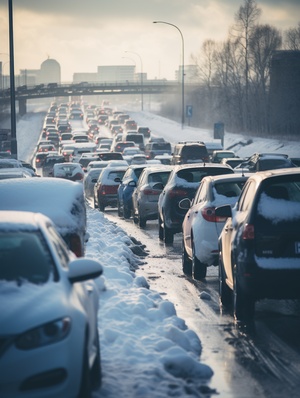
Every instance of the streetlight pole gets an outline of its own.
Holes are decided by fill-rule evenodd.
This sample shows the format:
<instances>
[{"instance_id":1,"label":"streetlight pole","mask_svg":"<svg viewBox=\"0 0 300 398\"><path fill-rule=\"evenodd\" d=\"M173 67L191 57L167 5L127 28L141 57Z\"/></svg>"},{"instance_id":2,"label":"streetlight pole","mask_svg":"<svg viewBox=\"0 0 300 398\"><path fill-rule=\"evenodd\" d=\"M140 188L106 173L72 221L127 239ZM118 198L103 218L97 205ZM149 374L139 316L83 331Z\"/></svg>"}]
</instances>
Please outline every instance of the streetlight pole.
<instances>
[{"instance_id":1,"label":"streetlight pole","mask_svg":"<svg viewBox=\"0 0 300 398\"><path fill-rule=\"evenodd\" d=\"M141 110L143 111L144 108L143 103L143 65L141 56L137 53L132 51L124 51L127 53L131 53L137 55L139 57L141 65Z\"/></svg>"},{"instance_id":2,"label":"streetlight pole","mask_svg":"<svg viewBox=\"0 0 300 398\"><path fill-rule=\"evenodd\" d=\"M180 34L182 43L182 85L181 84L182 90L182 119L181 117L182 130L184 127L185 112L184 105L184 40L183 35L179 27L174 24L168 22L162 21L153 21L153 23L158 24L156 23L164 24L172 26L177 29Z\"/></svg>"},{"instance_id":3,"label":"streetlight pole","mask_svg":"<svg viewBox=\"0 0 300 398\"><path fill-rule=\"evenodd\" d=\"M8 0L9 12L9 46L10 50L9 54L10 58L10 88L11 110L11 155L17 159L17 150L16 127L16 119L15 96L15 84L14 61L14 51L13 28L13 13L12 0Z\"/></svg>"}]
</instances>

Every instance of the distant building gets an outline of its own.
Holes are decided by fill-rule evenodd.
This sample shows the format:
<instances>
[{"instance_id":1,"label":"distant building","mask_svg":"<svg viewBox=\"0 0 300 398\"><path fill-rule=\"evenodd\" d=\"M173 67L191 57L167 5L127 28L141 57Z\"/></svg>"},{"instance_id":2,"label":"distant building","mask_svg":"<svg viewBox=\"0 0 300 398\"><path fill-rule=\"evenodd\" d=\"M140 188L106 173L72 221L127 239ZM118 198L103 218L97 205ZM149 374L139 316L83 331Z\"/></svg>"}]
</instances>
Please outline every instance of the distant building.
<instances>
[{"instance_id":1,"label":"distant building","mask_svg":"<svg viewBox=\"0 0 300 398\"><path fill-rule=\"evenodd\" d=\"M96 73L86 73L82 72L84 73L74 73L73 76L73 83L85 83L83 82L93 83L98 81L98 74Z\"/></svg>"},{"instance_id":2,"label":"distant building","mask_svg":"<svg viewBox=\"0 0 300 398\"><path fill-rule=\"evenodd\" d=\"M112 65L110 66L98 66L98 81L103 82L131 82L135 81L135 65Z\"/></svg>"},{"instance_id":3,"label":"distant building","mask_svg":"<svg viewBox=\"0 0 300 398\"><path fill-rule=\"evenodd\" d=\"M185 83L195 83L199 81L199 67L196 65L184 65L184 79ZM179 81L180 83L182 80L182 65L180 65L179 68L179 70L175 71L175 80Z\"/></svg>"},{"instance_id":4,"label":"distant building","mask_svg":"<svg viewBox=\"0 0 300 398\"><path fill-rule=\"evenodd\" d=\"M38 75L37 83L40 84L57 83L61 84L61 71L60 64L54 59L52 59L48 58L48 59L44 61L41 65L39 74Z\"/></svg>"},{"instance_id":5,"label":"distant building","mask_svg":"<svg viewBox=\"0 0 300 398\"><path fill-rule=\"evenodd\" d=\"M38 69L22 69L21 68L18 82L19 84L17 85L23 85L32 86L36 85L39 78L40 70Z\"/></svg>"},{"instance_id":6,"label":"distant building","mask_svg":"<svg viewBox=\"0 0 300 398\"><path fill-rule=\"evenodd\" d=\"M270 121L271 133L287 135L289 134L294 135L300 133L300 51L293 51L283 50L274 52L271 62L270 75Z\"/></svg>"}]
</instances>

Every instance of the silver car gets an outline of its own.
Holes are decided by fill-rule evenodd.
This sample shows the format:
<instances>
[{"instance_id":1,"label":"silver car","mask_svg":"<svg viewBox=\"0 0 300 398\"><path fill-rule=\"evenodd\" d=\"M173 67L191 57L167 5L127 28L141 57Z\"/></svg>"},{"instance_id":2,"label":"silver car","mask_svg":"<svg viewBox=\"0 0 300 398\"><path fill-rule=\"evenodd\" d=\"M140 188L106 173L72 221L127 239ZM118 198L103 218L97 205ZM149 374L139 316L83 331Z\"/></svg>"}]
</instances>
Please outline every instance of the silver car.
<instances>
[{"instance_id":1,"label":"silver car","mask_svg":"<svg viewBox=\"0 0 300 398\"><path fill-rule=\"evenodd\" d=\"M156 220L158 217L158 211L157 204L159 196L168 180L168 179L173 167L168 165L158 165L156 166L148 167L143 170L137 183L133 181L129 184L137 184L132 196L133 212L133 221L143 229L146 225L147 220Z\"/></svg>"}]
</instances>

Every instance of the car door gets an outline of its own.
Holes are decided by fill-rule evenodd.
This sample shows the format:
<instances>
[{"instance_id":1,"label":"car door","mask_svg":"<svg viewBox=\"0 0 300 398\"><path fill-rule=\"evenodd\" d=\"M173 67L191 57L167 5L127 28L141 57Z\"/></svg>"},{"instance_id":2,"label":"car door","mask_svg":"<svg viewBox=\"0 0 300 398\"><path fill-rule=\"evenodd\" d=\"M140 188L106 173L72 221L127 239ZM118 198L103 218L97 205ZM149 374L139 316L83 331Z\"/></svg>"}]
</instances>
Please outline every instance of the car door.
<instances>
[{"instance_id":1,"label":"car door","mask_svg":"<svg viewBox=\"0 0 300 398\"><path fill-rule=\"evenodd\" d=\"M192 238L191 240L192 232L192 227L195 221L198 216L199 212L203 206L206 199L207 194L208 182L202 181L197 191L193 200L190 208L187 212L184 219L183 224L183 235L185 246L187 252L190 257L192 256Z\"/></svg>"},{"instance_id":2,"label":"car door","mask_svg":"<svg viewBox=\"0 0 300 398\"><path fill-rule=\"evenodd\" d=\"M232 212L232 217L228 218L225 224L221 235L222 237L222 259L224 268L226 275L227 283L233 288L233 268L236 262L234 257L238 255L235 249L235 242L237 234L241 233L241 227L243 226L249 210L252 203L253 193L255 189L255 181L248 181L245 185L242 192L240 197L235 207Z\"/></svg>"}]
</instances>

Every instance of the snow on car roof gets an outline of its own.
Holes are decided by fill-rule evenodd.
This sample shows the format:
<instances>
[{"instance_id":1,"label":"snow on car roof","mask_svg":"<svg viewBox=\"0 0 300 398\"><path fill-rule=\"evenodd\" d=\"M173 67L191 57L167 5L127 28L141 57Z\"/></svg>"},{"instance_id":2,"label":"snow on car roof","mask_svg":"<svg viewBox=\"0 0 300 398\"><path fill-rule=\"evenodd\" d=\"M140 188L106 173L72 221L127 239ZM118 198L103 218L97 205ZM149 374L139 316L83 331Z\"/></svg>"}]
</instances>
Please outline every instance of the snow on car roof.
<instances>
[{"instance_id":1,"label":"snow on car roof","mask_svg":"<svg viewBox=\"0 0 300 398\"><path fill-rule=\"evenodd\" d=\"M83 195L83 189L82 184L72 182L72 181L44 177L42 178L24 178L8 179L0 181L0 210L13 210L32 211L41 213L49 217L55 224L61 233L68 232L71 225L75 229L80 228L84 228L82 217L78 217L74 212L80 213L81 203Z\"/></svg>"}]
</instances>

